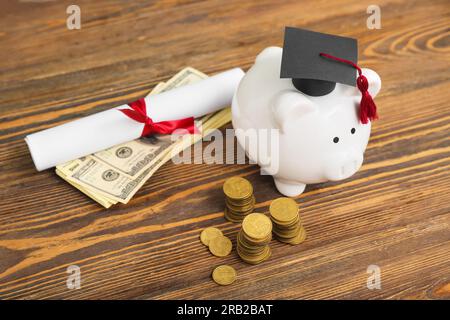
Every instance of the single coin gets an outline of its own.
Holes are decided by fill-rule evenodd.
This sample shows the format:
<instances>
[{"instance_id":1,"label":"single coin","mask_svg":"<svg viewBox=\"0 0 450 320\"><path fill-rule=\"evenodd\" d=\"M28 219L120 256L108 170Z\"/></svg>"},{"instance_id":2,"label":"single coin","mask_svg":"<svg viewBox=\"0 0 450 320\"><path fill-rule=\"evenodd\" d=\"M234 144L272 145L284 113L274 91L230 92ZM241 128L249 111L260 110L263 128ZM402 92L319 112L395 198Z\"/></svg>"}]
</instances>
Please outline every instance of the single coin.
<instances>
[{"instance_id":1,"label":"single coin","mask_svg":"<svg viewBox=\"0 0 450 320\"><path fill-rule=\"evenodd\" d=\"M232 284L235 280L237 275L235 269L232 267L228 265L220 265L213 270L212 277L215 282L220 285L228 285Z\"/></svg>"},{"instance_id":2,"label":"single coin","mask_svg":"<svg viewBox=\"0 0 450 320\"><path fill-rule=\"evenodd\" d=\"M232 248L232 243L229 238L228 238L224 236L220 236L213 238L209 243L209 249L212 254L218 257L224 257L228 255L231 252Z\"/></svg>"},{"instance_id":3,"label":"single coin","mask_svg":"<svg viewBox=\"0 0 450 320\"><path fill-rule=\"evenodd\" d=\"M272 217L277 221L284 222L288 222L294 220L298 215L298 206L294 199L283 197L274 200L271 204L269 210Z\"/></svg>"},{"instance_id":4,"label":"single coin","mask_svg":"<svg viewBox=\"0 0 450 320\"><path fill-rule=\"evenodd\" d=\"M266 215L259 213L251 213L245 217L242 223L242 228L245 234L250 237L254 239L262 239L267 237L271 233L272 229L272 223L270 219Z\"/></svg>"},{"instance_id":5,"label":"single coin","mask_svg":"<svg viewBox=\"0 0 450 320\"><path fill-rule=\"evenodd\" d=\"M212 239L218 236L223 236L222 232L218 229L213 227L208 227L201 232L200 237L201 242L205 245L208 246L211 240Z\"/></svg>"},{"instance_id":6,"label":"single coin","mask_svg":"<svg viewBox=\"0 0 450 320\"><path fill-rule=\"evenodd\" d=\"M233 199L237 200L238 199L243 199L249 197L253 192L253 188L250 182L247 180L243 178L239 177L230 177L232 178L227 179L224 184L223 186L223 190L226 196Z\"/></svg>"}]
</instances>

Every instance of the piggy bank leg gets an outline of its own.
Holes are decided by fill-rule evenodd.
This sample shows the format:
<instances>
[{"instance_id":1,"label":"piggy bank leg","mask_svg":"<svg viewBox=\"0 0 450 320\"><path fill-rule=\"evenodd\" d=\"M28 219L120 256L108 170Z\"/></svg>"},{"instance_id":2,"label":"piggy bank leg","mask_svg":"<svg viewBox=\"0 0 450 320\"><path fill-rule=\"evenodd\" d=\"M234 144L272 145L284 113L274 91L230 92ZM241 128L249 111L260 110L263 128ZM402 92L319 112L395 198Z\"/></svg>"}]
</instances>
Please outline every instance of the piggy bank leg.
<instances>
[{"instance_id":1,"label":"piggy bank leg","mask_svg":"<svg viewBox=\"0 0 450 320\"><path fill-rule=\"evenodd\" d=\"M275 184L279 192L286 196L291 197L297 196L301 194L304 190L306 186L306 184L291 181L287 181L282 179L274 178Z\"/></svg>"}]
</instances>

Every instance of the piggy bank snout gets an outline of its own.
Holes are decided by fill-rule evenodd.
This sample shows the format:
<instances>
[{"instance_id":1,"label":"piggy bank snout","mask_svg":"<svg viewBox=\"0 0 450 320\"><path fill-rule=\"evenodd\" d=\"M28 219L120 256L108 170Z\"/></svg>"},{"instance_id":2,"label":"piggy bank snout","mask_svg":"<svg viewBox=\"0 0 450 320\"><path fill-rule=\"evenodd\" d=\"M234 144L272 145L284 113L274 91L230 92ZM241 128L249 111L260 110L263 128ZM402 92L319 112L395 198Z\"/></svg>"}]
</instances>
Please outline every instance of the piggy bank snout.
<instances>
[{"instance_id":1,"label":"piggy bank snout","mask_svg":"<svg viewBox=\"0 0 450 320\"><path fill-rule=\"evenodd\" d=\"M325 171L326 178L329 180L334 181L342 180L348 178L354 174L359 170L362 165L363 161L363 154L353 151L346 154L342 154L336 157L333 162L328 165Z\"/></svg>"}]
</instances>

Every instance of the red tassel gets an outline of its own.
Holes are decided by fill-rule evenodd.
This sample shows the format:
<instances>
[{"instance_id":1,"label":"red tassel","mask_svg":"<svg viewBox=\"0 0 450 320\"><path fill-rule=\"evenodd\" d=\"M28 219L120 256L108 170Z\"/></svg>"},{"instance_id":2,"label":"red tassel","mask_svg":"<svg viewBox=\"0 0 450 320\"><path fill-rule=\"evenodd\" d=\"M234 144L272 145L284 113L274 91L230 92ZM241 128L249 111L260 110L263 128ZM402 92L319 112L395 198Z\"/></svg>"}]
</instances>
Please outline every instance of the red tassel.
<instances>
[{"instance_id":1,"label":"red tassel","mask_svg":"<svg viewBox=\"0 0 450 320\"><path fill-rule=\"evenodd\" d=\"M378 119L377 110L375 103L368 90L368 81L366 77L362 75L362 71L360 67L351 61L337 57L324 53L320 53L320 55L334 60L340 62L348 64L357 69L358 73L357 86L360 91L362 95L360 103L360 107L359 114L361 123L367 124L369 119L371 121Z\"/></svg>"},{"instance_id":2,"label":"red tassel","mask_svg":"<svg viewBox=\"0 0 450 320\"><path fill-rule=\"evenodd\" d=\"M364 75L360 74L357 79L357 85L362 95L360 103L360 119L361 123L366 124L368 123L368 120L373 121L378 119L377 111L376 106L373 99L368 91L368 80Z\"/></svg>"}]
</instances>

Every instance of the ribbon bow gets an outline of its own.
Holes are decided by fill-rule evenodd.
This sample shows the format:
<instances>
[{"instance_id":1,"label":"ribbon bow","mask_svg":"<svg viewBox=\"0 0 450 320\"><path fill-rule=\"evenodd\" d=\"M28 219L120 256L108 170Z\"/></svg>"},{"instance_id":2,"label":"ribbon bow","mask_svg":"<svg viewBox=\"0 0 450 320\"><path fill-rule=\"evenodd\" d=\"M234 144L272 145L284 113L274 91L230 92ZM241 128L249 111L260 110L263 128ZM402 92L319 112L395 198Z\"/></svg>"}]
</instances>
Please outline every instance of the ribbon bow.
<instances>
[{"instance_id":1,"label":"ribbon bow","mask_svg":"<svg viewBox=\"0 0 450 320\"><path fill-rule=\"evenodd\" d=\"M147 115L147 110L145 100L142 98L127 105L129 105L131 109L117 109L130 118L136 121L144 124L144 127L141 136L146 136L152 134L169 134L173 132L177 129L184 129L191 133L198 133L198 130L195 125L193 117L186 118L178 120L155 122Z\"/></svg>"}]
</instances>

